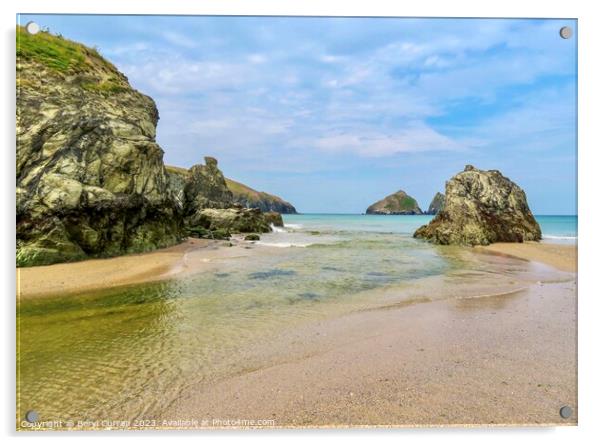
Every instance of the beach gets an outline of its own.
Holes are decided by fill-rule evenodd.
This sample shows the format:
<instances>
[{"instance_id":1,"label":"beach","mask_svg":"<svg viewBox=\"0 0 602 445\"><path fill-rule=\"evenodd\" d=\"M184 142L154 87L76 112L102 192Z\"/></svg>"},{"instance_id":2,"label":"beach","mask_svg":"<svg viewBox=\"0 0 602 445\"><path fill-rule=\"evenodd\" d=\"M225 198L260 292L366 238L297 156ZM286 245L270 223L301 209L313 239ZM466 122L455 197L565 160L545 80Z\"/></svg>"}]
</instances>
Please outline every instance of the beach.
<instances>
[{"instance_id":1,"label":"beach","mask_svg":"<svg viewBox=\"0 0 602 445\"><path fill-rule=\"evenodd\" d=\"M17 269L18 296L24 299L57 295L57 293L70 294L86 291L100 290L112 287L166 280L183 274L198 273L214 269L218 260L230 257L251 254L243 245L253 245L238 238L234 240L235 246L230 246L225 242L190 238L178 245L153 252L112 258ZM533 243L498 243L488 246L480 246L476 248L488 252L511 256L519 259L543 263L563 271L576 272L577 264L577 248L571 244ZM188 256L200 257L203 261L188 261Z\"/></svg>"},{"instance_id":2,"label":"beach","mask_svg":"<svg viewBox=\"0 0 602 445\"><path fill-rule=\"evenodd\" d=\"M110 258L24 268L17 268L17 297L23 299L50 297L58 295L70 295L88 291L97 291L122 286L155 282L183 276L187 274L207 272L216 269L220 260L249 254L243 246L252 244L243 242L241 237L235 237L232 242L190 238L177 245L147 253L128 255Z\"/></svg>"},{"instance_id":3,"label":"beach","mask_svg":"<svg viewBox=\"0 0 602 445\"><path fill-rule=\"evenodd\" d=\"M489 246L479 247L477 248L490 252L508 255L525 260L534 261L546 264L563 271L573 272L577 272L577 247L574 245L547 243L525 242L527 243L495 243Z\"/></svg>"},{"instance_id":4,"label":"beach","mask_svg":"<svg viewBox=\"0 0 602 445\"><path fill-rule=\"evenodd\" d=\"M153 427L186 427L182 420L196 420L189 427L281 427L524 424L543 425L576 424L576 244L528 243L469 247L435 246L406 235L421 219L368 218L334 223L324 218L297 217L284 228L262 236L259 242L245 241L239 236L227 241L188 239L179 245L149 253L114 258L20 269L18 317L23 334L17 343L20 367L18 414L32 406L44 406L41 414L50 419L122 419L131 423L142 418L158 421ZM563 420L557 412L566 404L574 409L572 417ZM401 234L384 230L400 222L409 224Z\"/></svg>"}]
</instances>

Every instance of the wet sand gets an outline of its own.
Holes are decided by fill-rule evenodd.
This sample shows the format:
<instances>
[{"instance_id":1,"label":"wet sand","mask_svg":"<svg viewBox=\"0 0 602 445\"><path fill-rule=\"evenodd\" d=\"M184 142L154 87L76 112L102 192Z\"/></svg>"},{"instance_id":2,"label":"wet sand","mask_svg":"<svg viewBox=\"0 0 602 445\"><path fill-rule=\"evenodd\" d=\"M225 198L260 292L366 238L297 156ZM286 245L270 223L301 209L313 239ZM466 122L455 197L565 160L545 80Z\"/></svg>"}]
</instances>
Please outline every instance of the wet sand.
<instances>
[{"instance_id":1,"label":"wet sand","mask_svg":"<svg viewBox=\"0 0 602 445\"><path fill-rule=\"evenodd\" d=\"M139 284L169 279L186 274L214 270L219 268L219 259L251 254L245 247L251 244L235 238L230 242L190 238L178 245L148 253L136 254L104 259L95 259L77 262L33 267L17 268L17 296L22 299L37 298L58 295L67 295L133 284Z\"/></svg>"},{"instance_id":2,"label":"wet sand","mask_svg":"<svg viewBox=\"0 0 602 445\"><path fill-rule=\"evenodd\" d=\"M164 412L157 413L160 420L172 421L196 419L202 427L243 427L253 421L263 421L263 427L464 425L491 424L573 425L577 423L576 334L576 274L561 270L575 270L576 247L545 244L499 245L477 248L484 253L502 255L512 262L519 258L537 262L531 267L544 268L549 272L547 280L535 282L493 295L432 301L428 298L356 311L349 314L306 323L257 344L251 344L239 359L250 365L245 371L224 379L189 386ZM270 254L271 248L238 241L231 248L220 242L190 240L184 244L152 253L103 260L21 269L21 296L25 298L97 288L163 279L206 270L220 270L220 259L239 256ZM561 419L559 411L566 404L575 410L570 419ZM554 265L557 271L539 263Z\"/></svg>"},{"instance_id":3,"label":"wet sand","mask_svg":"<svg viewBox=\"0 0 602 445\"><path fill-rule=\"evenodd\" d=\"M527 260L534 261L546 264L563 271L573 272L577 272L577 251L578 249L576 245L570 245L530 242L524 243L496 243L489 246L481 246L475 248L485 251L507 255Z\"/></svg>"},{"instance_id":4,"label":"wet sand","mask_svg":"<svg viewBox=\"0 0 602 445\"><path fill-rule=\"evenodd\" d=\"M286 360L208 385L191 389L178 400L161 416L165 419L195 419L207 427L225 427L228 422L273 420L275 427L324 426L346 427L351 426L477 425L488 424L574 425L577 421L576 330L576 282L571 281L535 285L523 291L488 297L429 302L365 311L307 325L264 345L253 345L255 355L268 354L263 349L279 349L285 352ZM570 419L562 419L558 412L563 405L570 405L575 410Z\"/></svg>"},{"instance_id":5,"label":"wet sand","mask_svg":"<svg viewBox=\"0 0 602 445\"><path fill-rule=\"evenodd\" d=\"M190 238L181 244L152 252L105 259L99 259L37 267L17 268L17 296L23 299L50 296L59 294L66 295L126 285L165 280L188 273L194 273L217 269L220 258L230 258L242 255L247 256L252 253L244 247L250 247L251 243L243 242L240 238L233 238L231 248L226 241L214 241ZM563 271L576 272L577 264L577 247L568 245L537 243L498 243L488 246L475 247L479 250L544 263ZM252 254L269 254L271 248L257 245Z\"/></svg>"}]
</instances>

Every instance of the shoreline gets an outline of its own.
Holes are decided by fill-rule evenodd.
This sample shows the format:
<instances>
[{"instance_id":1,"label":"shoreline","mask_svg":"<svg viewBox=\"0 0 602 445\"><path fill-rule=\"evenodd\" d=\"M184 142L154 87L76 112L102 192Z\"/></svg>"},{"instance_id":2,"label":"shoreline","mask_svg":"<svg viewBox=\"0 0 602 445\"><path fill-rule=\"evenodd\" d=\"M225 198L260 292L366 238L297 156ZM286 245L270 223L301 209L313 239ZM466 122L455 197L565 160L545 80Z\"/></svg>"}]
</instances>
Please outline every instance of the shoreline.
<instances>
[{"instance_id":1,"label":"shoreline","mask_svg":"<svg viewBox=\"0 0 602 445\"><path fill-rule=\"evenodd\" d=\"M245 247L248 243L239 238L232 238L230 247L227 241L189 238L179 244L150 252L100 259L92 259L76 262L31 267L17 268L17 299L33 299L76 294L82 292L100 291L125 286L163 281L188 274L212 270L216 268L220 259L249 254Z\"/></svg>"},{"instance_id":2,"label":"shoreline","mask_svg":"<svg viewBox=\"0 0 602 445\"><path fill-rule=\"evenodd\" d=\"M406 289L397 287L368 290L371 304L355 306L352 311L327 313L320 309L321 316L270 328L271 335L255 338L247 345L238 345L228 352L243 366L225 374L220 367L212 367L207 375L191 373L178 392L165 391L166 403L144 413L152 419L272 419L270 428L391 426L516 425L577 425L578 407L576 384L576 274L540 265L543 251L548 262L554 262L578 246L532 244L513 247L495 245L477 249L467 248L460 253L477 253L485 265L484 270L458 270L456 274L426 278ZM194 239L157 252L26 269L20 271L38 278L25 297L35 299L44 281L65 287L58 277L60 272L79 279L68 281L72 289L101 285L119 276L117 286L181 277L207 272L228 271L237 259L277 255L282 249L258 245L235 238L232 243ZM508 266L509 279L492 281L488 274L500 264ZM566 404L575 410L569 419L561 419L557 411ZM229 366L228 358L217 354L217 361Z\"/></svg>"},{"instance_id":3,"label":"shoreline","mask_svg":"<svg viewBox=\"0 0 602 445\"><path fill-rule=\"evenodd\" d=\"M488 246L477 246L474 248L480 251L508 256L521 259L545 264L561 271L577 273L577 259L578 245L535 242L526 242L524 243L495 243Z\"/></svg>"},{"instance_id":4,"label":"shoreline","mask_svg":"<svg viewBox=\"0 0 602 445\"><path fill-rule=\"evenodd\" d=\"M231 242L189 238L180 244L151 252L101 259L90 259L84 261L23 268L16 268L17 299L32 299L50 297L57 295L69 295L85 292L98 291L125 286L163 281L189 274L219 270L219 260L241 256L248 256L259 252L268 253L274 248L243 241L241 237L233 237ZM577 246L573 245L527 242L529 243L497 243L487 246L478 246L473 249L484 253L507 256L545 264L561 271L575 273L577 269Z\"/></svg>"},{"instance_id":5,"label":"shoreline","mask_svg":"<svg viewBox=\"0 0 602 445\"><path fill-rule=\"evenodd\" d=\"M272 419L276 428L337 427L485 426L489 424L518 426L529 425L576 425L578 415L576 363L575 280L568 282L529 286L522 291L471 299L450 299L356 312L303 325L258 346L251 356L264 357L262 366L226 378L191 386L163 412L156 413L159 418L232 419ZM562 419L557 412L564 405L570 405L575 411L569 419ZM277 350L278 359L266 359ZM564 334L558 337L559 328Z\"/></svg>"}]
</instances>

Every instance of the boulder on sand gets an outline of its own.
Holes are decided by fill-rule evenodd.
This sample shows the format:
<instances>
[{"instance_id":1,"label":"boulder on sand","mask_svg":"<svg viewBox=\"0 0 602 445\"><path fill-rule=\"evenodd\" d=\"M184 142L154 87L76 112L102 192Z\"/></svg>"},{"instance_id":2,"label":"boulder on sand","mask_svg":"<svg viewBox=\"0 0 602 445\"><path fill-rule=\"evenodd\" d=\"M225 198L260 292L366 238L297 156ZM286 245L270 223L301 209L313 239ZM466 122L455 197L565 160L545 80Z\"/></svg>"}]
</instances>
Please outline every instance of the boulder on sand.
<instances>
[{"instance_id":1,"label":"boulder on sand","mask_svg":"<svg viewBox=\"0 0 602 445\"><path fill-rule=\"evenodd\" d=\"M425 239L437 244L486 245L496 242L513 242L536 241L541 240L541 230L529 208L525 192L516 184L496 170L486 171L467 165L464 171L451 178L446 184L444 208L428 224L421 227L414 233L414 237Z\"/></svg>"}]
</instances>

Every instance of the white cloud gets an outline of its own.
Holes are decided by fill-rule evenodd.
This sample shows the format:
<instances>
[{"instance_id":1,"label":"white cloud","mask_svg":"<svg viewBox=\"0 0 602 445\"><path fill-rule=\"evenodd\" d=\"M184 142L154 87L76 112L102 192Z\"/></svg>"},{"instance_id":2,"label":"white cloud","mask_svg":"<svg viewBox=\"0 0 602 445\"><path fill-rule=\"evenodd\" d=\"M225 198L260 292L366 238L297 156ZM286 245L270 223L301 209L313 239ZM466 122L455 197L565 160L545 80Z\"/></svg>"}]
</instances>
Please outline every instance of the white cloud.
<instances>
[{"instance_id":1,"label":"white cloud","mask_svg":"<svg viewBox=\"0 0 602 445\"><path fill-rule=\"evenodd\" d=\"M162 32L163 39L174 45L183 47L188 48L194 48L198 46L198 42L191 38L183 34L172 31L166 31Z\"/></svg>"},{"instance_id":2,"label":"white cloud","mask_svg":"<svg viewBox=\"0 0 602 445\"><path fill-rule=\"evenodd\" d=\"M351 133L332 134L319 138L316 142L316 147L328 151L332 151L353 153L368 157L382 157L400 153L419 152L441 150L466 150L466 146L432 129L422 122L416 121L390 134L380 132L370 131Z\"/></svg>"}]
</instances>

